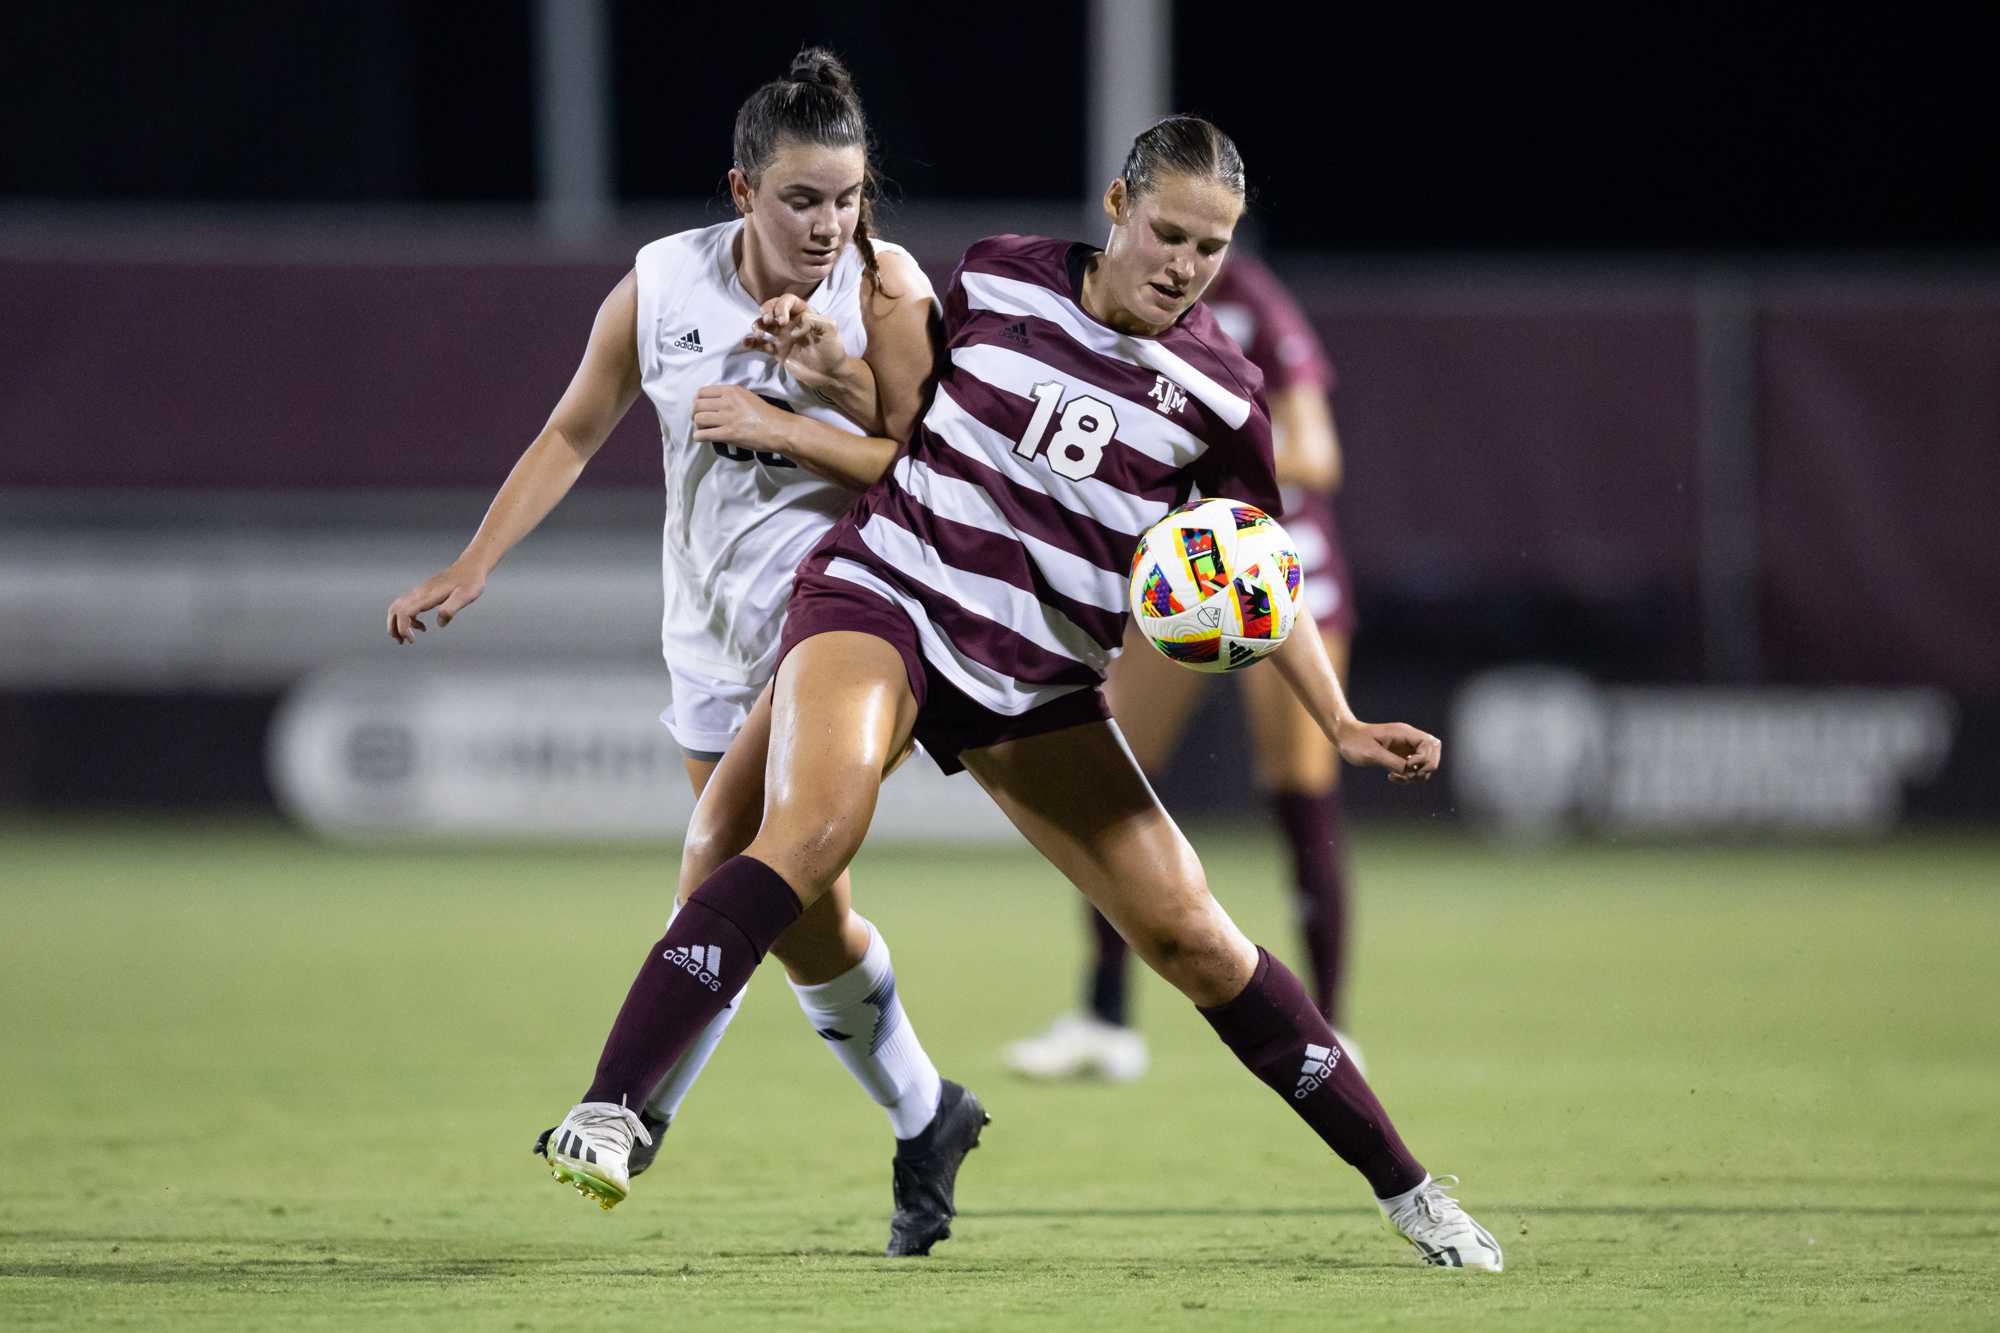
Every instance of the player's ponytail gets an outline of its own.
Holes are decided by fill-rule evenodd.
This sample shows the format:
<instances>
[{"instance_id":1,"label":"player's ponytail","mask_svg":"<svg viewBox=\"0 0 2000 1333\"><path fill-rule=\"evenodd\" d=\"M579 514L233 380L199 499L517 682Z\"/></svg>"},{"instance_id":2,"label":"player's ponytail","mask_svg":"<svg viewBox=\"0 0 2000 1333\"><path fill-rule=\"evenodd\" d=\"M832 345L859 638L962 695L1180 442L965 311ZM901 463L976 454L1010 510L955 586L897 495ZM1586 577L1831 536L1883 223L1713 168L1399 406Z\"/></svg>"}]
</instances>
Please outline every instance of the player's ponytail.
<instances>
[{"instance_id":1,"label":"player's ponytail","mask_svg":"<svg viewBox=\"0 0 2000 1333\"><path fill-rule=\"evenodd\" d=\"M735 164L754 189L784 138L827 147L863 147L865 172L854 241L870 274L880 281L871 234L873 200L880 189L869 128L851 73L837 56L824 48L804 48L794 59L786 77L763 84L743 104L736 119L734 135Z\"/></svg>"},{"instance_id":2,"label":"player's ponytail","mask_svg":"<svg viewBox=\"0 0 2000 1333\"><path fill-rule=\"evenodd\" d=\"M1193 115L1171 115L1136 136L1121 171L1129 196L1136 197L1152 192L1164 178L1180 176L1212 181L1245 198L1247 194L1243 161L1233 140L1213 124Z\"/></svg>"}]
</instances>

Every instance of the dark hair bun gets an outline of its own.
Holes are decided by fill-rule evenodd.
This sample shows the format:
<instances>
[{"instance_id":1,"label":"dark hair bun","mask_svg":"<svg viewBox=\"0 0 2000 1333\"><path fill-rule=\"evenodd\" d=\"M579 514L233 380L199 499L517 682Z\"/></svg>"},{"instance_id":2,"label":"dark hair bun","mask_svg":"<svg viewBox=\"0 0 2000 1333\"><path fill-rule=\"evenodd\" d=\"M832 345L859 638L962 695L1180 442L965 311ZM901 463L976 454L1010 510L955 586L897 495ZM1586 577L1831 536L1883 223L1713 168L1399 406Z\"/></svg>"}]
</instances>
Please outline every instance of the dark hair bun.
<instances>
[{"instance_id":1,"label":"dark hair bun","mask_svg":"<svg viewBox=\"0 0 2000 1333\"><path fill-rule=\"evenodd\" d=\"M864 171L854 242L869 272L880 278L870 237L871 200L878 188L867 121L850 72L839 58L826 48L810 47L798 52L784 78L771 80L757 88L738 109L733 137L734 161L754 190L783 141L837 148L857 147L863 151Z\"/></svg>"},{"instance_id":2,"label":"dark hair bun","mask_svg":"<svg viewBox=\"0 0 2000 1333\"><path fill-rule=\"evenodd\" d=\"M812 47L803 50L793 59L788 76L792 82L819 84L846 94L853 88L852 76L837 56L825 48Z\"/></svg>"}]
</instances>

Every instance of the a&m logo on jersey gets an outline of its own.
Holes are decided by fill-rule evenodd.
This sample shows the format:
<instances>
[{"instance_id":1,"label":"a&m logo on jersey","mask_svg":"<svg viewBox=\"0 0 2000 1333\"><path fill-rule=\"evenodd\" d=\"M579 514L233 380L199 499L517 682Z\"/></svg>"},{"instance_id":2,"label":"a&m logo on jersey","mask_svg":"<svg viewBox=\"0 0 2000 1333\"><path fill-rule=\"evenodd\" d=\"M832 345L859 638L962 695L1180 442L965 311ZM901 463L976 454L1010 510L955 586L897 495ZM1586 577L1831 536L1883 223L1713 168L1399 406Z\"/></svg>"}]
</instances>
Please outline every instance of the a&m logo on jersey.
<instances>
[{"instance_id":1,"label":"a&m logo on jersey","mask_svg":"<svg viewBox=\"0 0 2000 1333\"><path fill-rule=\"evenodd\" d=\"M1170 416L1177 412L1186 404L1188 394L1163 374L1157 376L1155 385L1148 396L1156 401L1156 408L1161 414Z\"/></svg>"}]
</instances>

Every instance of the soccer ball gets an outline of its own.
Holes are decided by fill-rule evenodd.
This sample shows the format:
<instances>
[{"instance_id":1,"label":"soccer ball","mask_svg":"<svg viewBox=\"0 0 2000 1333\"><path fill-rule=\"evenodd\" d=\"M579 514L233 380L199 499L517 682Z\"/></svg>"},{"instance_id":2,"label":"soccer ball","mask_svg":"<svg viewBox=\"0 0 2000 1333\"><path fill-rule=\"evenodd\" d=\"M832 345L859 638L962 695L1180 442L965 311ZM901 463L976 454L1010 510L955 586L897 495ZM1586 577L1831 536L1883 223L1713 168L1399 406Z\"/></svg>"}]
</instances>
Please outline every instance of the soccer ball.
<instances>
[{"instance_id":1,"label":"soccer ball","mask_svg":"<svg viewBox=\"0 0 2000 1333\"><path fill-rule=\"evenodd\" d=\"M1130 581L1130 605L1138 627L1155 649L1171 660L1201 672L1227 672L1247 667L1281 645L1297 618L1303 572L1292 541L1278 523L1258 508L1225 497L1188 503L1172 511L1144 534L1136 550Z\"/></svg>"}]
</instances>

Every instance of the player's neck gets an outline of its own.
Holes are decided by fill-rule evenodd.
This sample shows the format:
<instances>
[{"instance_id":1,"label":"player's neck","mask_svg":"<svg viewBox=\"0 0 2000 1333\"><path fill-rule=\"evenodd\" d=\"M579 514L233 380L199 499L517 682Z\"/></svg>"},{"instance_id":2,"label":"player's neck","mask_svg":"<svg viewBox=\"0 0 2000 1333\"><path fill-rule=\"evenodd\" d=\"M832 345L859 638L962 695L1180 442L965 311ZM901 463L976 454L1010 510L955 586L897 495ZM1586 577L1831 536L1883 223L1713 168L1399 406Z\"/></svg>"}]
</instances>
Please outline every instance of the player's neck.
<instances>
[{"instance_id":1,"label":"player's neck","mask_svg":"<svg viewBox=\"0 0 2000 1333\"><path fill-rule=\"evenodd\" d=\"M1080 303L1084 311L1099 322L1121 333L1143 337L1160 337L1173 327L1173 321L1163 324L1149 324L1113 298L1110 285L1103 273L1107 255L1100 252L1093 256L1084 273Z\"/></svg>"},{"instance_id":2,"label":"player's neck","mask_svg":"<svg viewBox=\"0 0 2000 1333\"><path fill-rule=\"evenodd\" d=\"M786 293L807 298L819 287L820 281L801 282L793 281L770 263L752 228L746 224L738 232L732 248L739 282L750 297L760 305Z\"/></svg>"}]
</instances>

